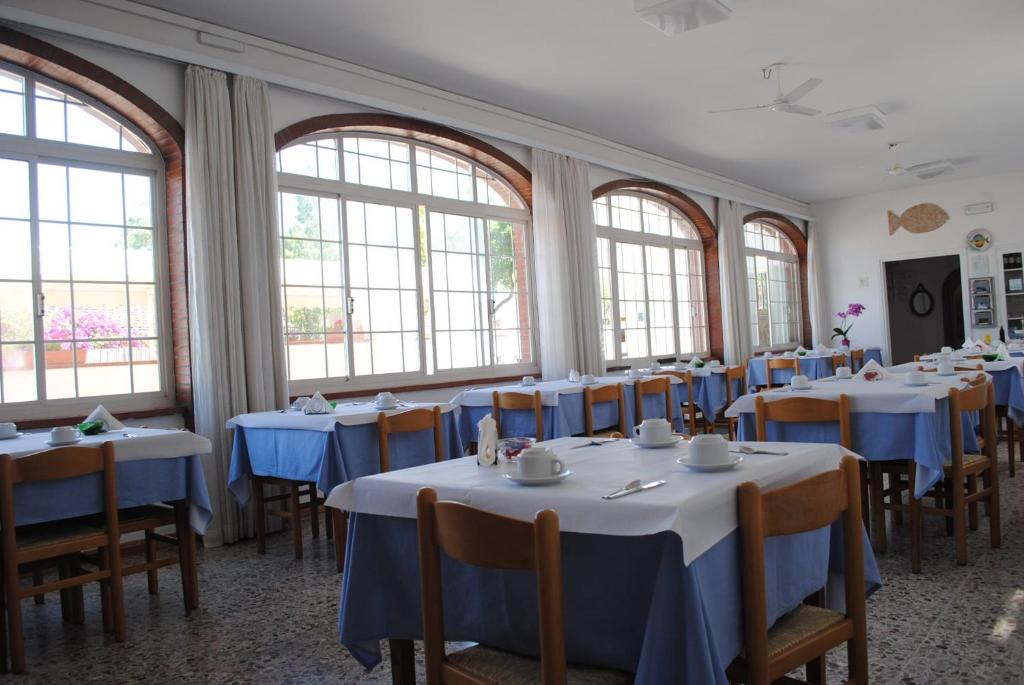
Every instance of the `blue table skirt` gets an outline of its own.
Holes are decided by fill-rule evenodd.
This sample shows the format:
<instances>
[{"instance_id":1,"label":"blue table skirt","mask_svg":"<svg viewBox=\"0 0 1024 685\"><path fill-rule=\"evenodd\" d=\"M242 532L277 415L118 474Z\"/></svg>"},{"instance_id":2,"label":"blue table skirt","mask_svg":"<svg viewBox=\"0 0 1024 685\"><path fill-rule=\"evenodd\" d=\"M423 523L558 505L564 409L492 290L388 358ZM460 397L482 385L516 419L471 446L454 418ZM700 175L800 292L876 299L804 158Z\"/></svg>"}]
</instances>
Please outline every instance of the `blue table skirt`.
<instances>
[{"instance_id":1,"label":"blue table skirt","mask_svg":"<svg viewBox=\"0 0 1024 685\"><path fill-rule=\"evenodd\" d=\"M339 423L333 432L260 428L240 428L235 430L228 486L240 505L244 506L250 498L250 478L253 474L315 483L321 492L328 493L336 486L349 480L379 472L379 445L377 423L345 426ZM433 458L433 430L429 429L413 433L396 433L389 436L390 468L395 470L425 463ZM456 410L442 414L443 443L446 453L444 458L456 458L464 455L463 444L456 426Z\"/></svg>"},{"instance_id":2,"label":"blue table skirt","mask_svg":"<svg viewBox=\"0 0 1024 685\"><path fill-rule=\"evenodd\" d=\"M673 533L631 537L565 533L561 535L567 657L568 661L635 672L637 685L668 683L727 683L724 670L742 648L742 598L738 531L734 531L688 566L684 565L681 539ZM339 616L340 642L368 669L381 660L380 639L422 639L416 520L358 514L351 516ZM535 577L527 572L482 569L443 559L446 640L473 640L517 652L537 655L538 646ZM839 524L812 532L766 540L766 564L769 622L774 621L828 582L833 588L842 570L842 530ZM869 593L881 585L879 572L865 534L865 567Z\"/></svg>"},{"instance_id":3,"label":"blue table skirt","mask_svg":"<svg viewBox=\"0 0 1024 685\"><path fill-rule=\"evenodd\" d=\"M190 509L190 524L197 533L205 534L212 519L212 510L200 456L189 456L176 458L125 461L116 463L119 508L127 508L162 502L186 500ZM98 473L71 479L16 484L15 519L18 525L33 524L104 512L102 496L102 476Z\"/></svg>"},{"instance_id":4,"label":"blue table skirt","mask_svg":"<svg viewBox=\"0 0 1024 685\"><path fill-rule=\"evenodd\" d=\"M1008 416L1019 426L1024 427L1024 380L1018 368L1014 367L1003 371L988 372L993 378L996 404L1007 408Z\"/></svg>"},{"instance_id":5,"label":"blue table skirt","mask_svg":"<svg viewBox=\"0 0 1024 685\"><path fill-rule=\"evenodd\" d=\"M583 393L559 394L557 406L544 406L543 411L545 440L585 433L585 421ZM708 378L694 377L694 400L705 416L712 418L726 407L725 374L714 374ZM535 422L532 410L502 410L502 436L520 436L535 437ZM463 406L459 421L459 431L464 445L476 441L478 436L477 424L480 419L493 412L490 406ZM601 430L618 425L617 402L603 402L594 404L594 430ZM674 384L672 388L675 401L673 408L674 423L677 431L688 431L681 418L679 404L689 402L687 387L683 384ZM665 417L663 399L661 395L649 395L644 397L644 417ZM626 384L624 388L627 427L635 425L635 403L634 386ZM734 383L734 391L738 395L739 390L738 383Z\"/></svg>"},{"instance_id":6,"label":"blue table skirt","mask_svg":"<svg viewBox=\"0 0 1024 685\"><path fill-rule=\"evenodd\" d=\"M912 460L916 463L916 496L920 497L942 478L944 464L951 459L948 399L939 399L935 412L911 414L903 413L851 413L852 450L869 461ZM839 444L839 423L789 423L767 422L767 441L790 442L827 443ZM963 432L966 452L980 452L975 433L977 422L966 414L963 419ZM756 422L755 413L742 413L739 423L738 440L756 440Z\"/></svg>"},{"instance_id":7,"label":"blue table skirt","mask_svg":"<svg viewBox=\"0 0 1024 685\"><path fill-rule=\"evenodd\" d=\"M812 380L833 376L831 357L814 357L812 358L800 358L801 373ZM747 371L747 382L750 387L763 386L767 384L766 373L766 366L764 357L755 357L748 360ZM772 385L779 385L786 384L794 374L791 369L774 369L772 373ZM880 366L882 363L881 350L877 348L866 348L864 352L864 363L874 359Z\"/></svg>"}]
</instances>

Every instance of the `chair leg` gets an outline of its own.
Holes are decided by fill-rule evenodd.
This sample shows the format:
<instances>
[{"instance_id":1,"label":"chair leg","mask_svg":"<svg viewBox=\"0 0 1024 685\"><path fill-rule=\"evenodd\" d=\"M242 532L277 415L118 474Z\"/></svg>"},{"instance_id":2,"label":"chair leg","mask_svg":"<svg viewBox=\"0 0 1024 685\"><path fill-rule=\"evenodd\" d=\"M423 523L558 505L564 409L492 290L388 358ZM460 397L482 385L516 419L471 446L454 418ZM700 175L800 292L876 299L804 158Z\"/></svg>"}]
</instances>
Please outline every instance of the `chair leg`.
<instances>
[{"instance_id":1,"label":"chair leg","mask_svg":"<svg viewBox=\"0 0 1024 685\"><path fill-rule=\"evenodd\" d=\"M871 513L874 520L874 544L876 552L880 554L887 552L887 539L884 502L884 485L882 467L881 462L869 462L871 473L870 481Z\"/></svg>"},{"instance_id":2,"label":"chair leg","mask_svg":"<svg viewBox=\"0 0 1024 685\"><path fill-rule=\"evenodd\" d=\"M42 567L36 566L31 571L33 585L41 585L44 581L44 572ZM35 605L42 605L45 601L45 594L40 593L33 596Z\"/></svg>"},{"instance_id":3,"label":"chair leg","mask_svg":"<svg viewBox=\"0 0 1024 685\"><path fill-rule=\"evenodd\" d=\"M156 558L156 541L153 535L154 533L153 529L147 529L145 532L145 559L147 563L152 563ZM157 569L152 569L147 572L147 580L148 590L151 595L157 595L159 592L159 578Z\"/></svg>"},{"instance_id":4,"label":"chair leg","mask_svg":"<svg viewBox=\"0 0 1024 685\"><path fill-rule=\"evenodd\" d=\"M253 475L252 484L254 497L255 519L255 530L258 554L263 555L266 553L265 537L266 537L266 513L262 478Z\"/></svg>"},{"instance_id":5,"label":"chair leg","mask_svg":"<svg viewBox=\"0 0 1024 685\"><path fill-rule=\"evenodd\" d=\"M302 523L299 486L297 483L291 483L290 488L291 516L290 521L292 528L292 533L295 559L303 559L302 528Z\"/></svg>"},{"instance_id":6,"label":"chair leg","mask_svg":"<svg viewBox=\"0 0 1024 685\"><path fill-rule=\"evenodd\" d=\"M60 591L61 614L63 622L71 622L73 618L73 610L70 589L66 588ZM58 578L63 581L69 577L69 562L65 559L61 559L57 561Z\"/></svg>"},{"instance_id":7,"label":"chair leg","mask_svg":"<svg viewBox=\"0 0 1024 685\"><path fill-rule=\"evenodd\" d=\"M188 507L184 500L178 500L173 502L180 571L182 582L182 591L186 617L190 616L192 610L199 607L195 537L190 525Z\"/></svg>"},{"instance_id":8,"label":"chair leg","mask_svg":"<svg viewBox=\"0 0 1024 685\"><path fill-rule=\"evenodd\" d=\"M868 462L862 461L859 466L860 476L860 482L862 517L863 523L866 530L870 531L871 525L870 499L869 484L869 469Z\"/></svg>"},{"instance_id":9,"label":"chair leg","mask_svg":"<svg viewBox=\"0 0 1024 685\"><path fill-rule=\"evenodd\" d=\"M319 518L318 511L316 487L315 483L308 483L307 488L309 495L309 507L311 523L311 531L313 539L318 539L320 534Z\"/></svg>"},{"instance_id":10,"label":"chair leg","mask_svg":"<svg viewBox=\"0 0 1024 685\"><path fill-rule=\"evenodd\" d=\"M977 530L979 525L979 508L977 502L972 502L968 507L968 511L969 529L973 531ZM967 493L970 495L976 494L978 487L978 480L976 475L970 475L967 479Z\"/></svg>"},{"instance_id":11,"label":"chair leg","mask_svg":"<svg viewBox=\"0 0 1024 685\"><path fill-rule=\"evenodd\" d=\"M327 507L318 500L317 509L318 514L322 510L324 515L325 533L327 539L332 539L334 529L333 522L333 518L328 507Z\"/></svg>"},{"instance_id":12,"label":"chair leg","mask_svg":"<svg viewBox=\"0 0 1024 685\"><path fill-rule=\"evenodd\" d=\"M898 472L890 475L890 488L894 491L891 497L891 502L898 505L903 505L903 497L901 488L902 484L902 475ZM896 525L902 525L903 521L903 511L892 511L892 521ZM909 467L914 467L912 462ZM911 492L911 497L914 495Z\"/></svg>"},{"instance_id":13,"label":"chair leg","mask_svg":"<svg viewBox=\"0 0 1024 685\"><path fill-rule=\"evenodd\" d=\"M1015 477L1015 467L1016 457L1015 452L1016 434L1015 425L1013 419L1008 416L1005 418L1007 428L1006 433L1009 462L1009 477ZM1021 457L1024 458L1024 453Z\"/></svg>"},{"instance_id":14,"label":"chair leg","mask_svg":"<svg viewBox=\"0 0 1024 685\"><path fill-rule=\"evenodd\" d=\"M4 571L4 564L0 561L0 595L0 673L5 673L9 672L9 649L7 623L7 612L6 608L8 604Z\"/></svg>"},{"instance_id":15,"label":"chair leg","mask_svg":"<svg viewBox=\"0 0 1024 685\"><path fill-rule=\"evenodd\" d=\"M119 549L106 548L105 552L108 557L108 566L110 570L110 578L108 579L110 600L112 612L113 631L116 642L124 642L126 638L126 626L124 604L122 568L120 558Z\"/></svg>"},{"instance_id":16,"label":"chair leg","mask_svg":"<svg viewBox=\"0 0 1024 685\"><path fill-rule=\"evenodd\" d=\"M347 521L348 513L336 508L330 507L330 517L333 518L334 534L334 542L336 557L336 568L339 573L344 570L345 554L345 548L347 541Z\"/></svg>"},{"instance_id":17,"label":"chair leg","mask_svg":"<svg viewBox=\"0 0 1024 685\"><path fill-rule=\"evenodd\" d=\"M993 549L1001 547L1001 527L1000 498L998 474L998 468L997 464L993 464L988 470L989 484L990 493L987 499L990 513L990 545Z\"/></svg>"},{"instance_id":18,"label":"chair leg","mask_svg":"<svg viewBox=\"0 0 1024 685\"><path fill-rule=\"evenodd\" d=\"M914 496L916 484L916 467L914 461L908 461L907 466L909 493L911 549L911 564L913 573L920 573L921 568L922 516L920 501Z\"/></svg>"},{"instance_id":19,"label":"chair leg","mask_svg":"<svg viewBox=\"0 0 1024 685\"><path fill-rule=\"evenodd\" d=\"M85 624L84 593L84 589L81 584L70 589L73 612L73 623L80 625ZM69 562L69 571L72 576L76 576L82 574L81 562L79 556L73 556Z\"/></svg>"},{"instance_id":20,"label":"chair leg","mask_svg":"<svg viewBox=\"0 0 1024 685\"><path fill-rule=\"evenodd\" d=\"M821 685L826 685L826 666L824 657L819 657L814 659L806 664L806 681L808 684Z\"/></svg>"},{"instance_id":21,"label":"chair leg","mask_svg":"<svg viewBox=\"0 0 1024 685\"><path fill-rule=\"evenodd\" d=\"M21 602L19 596L20 583L16 563L5 563L5 587L7 619L11 664L11 670L15 673L23 673L25 668L25 658L22 625Z\"/></svg>"},{"instance_id":22,"label":"chair leg","mask_svg":"<svg viewBox=\"0 0 1024 685\"><path fill-rule=\"evenodd\" d=\"M956 554L956 560L958 565L966 565L967 561L966 526L966 506L964 500L964 486L963 481L953 484L952 491L952 505L954 538Z\"/></svg>"},{"instance_id":23,"label":"chair leg","mask_svg":"<svg viewBox=\"0 0 1024 685\"><path fill-rule=\"evenodd\" d=\"M954 509L954 499L952 494L953 490L953 484L951 479L945 479L942 484L943 498L939 504L942 508L949 509ZM947 517L945 521L947 536L953 536L955 531L954 518ZM963 488L965 484L961 483L959 487Z\"/></svg>"},{"instance_id":24,"label":"chair leg","mask_svg":"<svg viewBox=\"0 0 1024 685\"><path fill-rule=\"evenodd\" d=\"M109 579L100 581L101 604L102 620L104 632L111 633L114 631L114 624L112 614L113 609ZM98 565L100 570L109 570L108 557L104 551L100 550L98 554Z\"/></svg>"}]
</instances>

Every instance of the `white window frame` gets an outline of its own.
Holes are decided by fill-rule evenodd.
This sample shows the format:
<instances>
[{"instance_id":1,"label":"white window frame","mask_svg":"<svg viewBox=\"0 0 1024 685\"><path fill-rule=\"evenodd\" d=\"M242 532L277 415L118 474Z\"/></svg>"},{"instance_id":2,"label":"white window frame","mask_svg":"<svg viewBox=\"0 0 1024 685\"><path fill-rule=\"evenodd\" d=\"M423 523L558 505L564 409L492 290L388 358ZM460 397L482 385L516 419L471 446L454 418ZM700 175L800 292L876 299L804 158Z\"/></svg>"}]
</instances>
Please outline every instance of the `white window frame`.
<instances>
[{"instance_id":1,"label":"white window frame","mask_svg":"<svg viewBox=\"0 0 1024 685\"><path fill-rule=\"evenodd\" d=\"M499 174L480 163L447 148L405 137L363 132L334 132L306 136L290 143L285 148L319 139L333 138L338 140L339 180L334 180L277 171L279 192L337 198L342 209L341 237L343 270L343 287L346 299L351 297L348 258L348 223L344 214L346 200L412 208L415 223L417 260L421 259L423 250L427 252L428 273L432 280L429 218L432 211L490 220L504 220L522 224L526 241L526 256L529 310L527 314L530 328L531 362L440 370L436 368L436 328L433 285L422 277L422 268L417 269L418 298L429 297L431 345L428 349L426 321L422 309L418 311L420 342L420 367L419 371L368 375L353 375L352 315L351 306L346 306L346 323L348 370L347 376L289 380L289 393L303 395L316 391L334 393L376 390L389 387L455 383L489 377L517 376L539 374L540 368L536 313L532 217L527 203ZM417 185L416 147L428 148L472 164L473 194L477 194L476 171L478 167L505 184L522 204L523 208L504 207L419 193ZM403 143L409 146L410 191L396 190L348 182L345 178L342 140L346 137L372 138ZM427 245L419 243L419 206L426 206ZM432 355L434 372L427 374L427 355ZM493 327L489 345L493 361Z\"/></svg>"},{"instance_id":2,"label":"white window frame","mask_svg":"<svg viewBox=\"0 0 1024 685\"><path fill-rule=\"evenodd\" d=\"M595 223L597 237L609 240L609 265L611 272L612 327L614 355L604 361L608 364L634 364L648 365L656 359L674 355L678 360L684 356L680 349L679 301L675 254L674 249L696 250L700 255L702 267L701 275L701 298L705 314L704 336L702 349L684 354L688 357L709 355L710 320L708 316L707 275L702 242L698 239L679 238L646 232L642 209L640 213L641 230L637 231L615 228ZM617 257L615 247L616 243L627 243L644 247L649 246L669 249L670 275L672 294L672 324L674 352L662 354L650 354L651 333L649 305L650 301L647 282L647 259L646 250L642 250L644 269L644 287L645 321L649 355L633 357L622 357L620 342L622 332L619 305ZM626 195L660 204L670 209L669 226L673 214L679 215L696 233L697 229L686 215L663 200L641 192L625 190L617 190L594 199L608 199L610 223L610 198L614 195Z\"/></svg>"},{"instance_id":3,"label":"white window frame","mask_svg":"<svg viewBox=\"0 0 1024 685\"><path fill-rule=\"evenodd\" d=\"M800 262L795 245L790 237L782 230L763 221L755 219L744 223L744 270L747 266L747 257L764 257L768 259L793 264L797 275L796 290L794 299L797 317L795 323L799 332L803 329L802 275L800 269ZM755 248L747 247L745 235L747 225L755 223L767 226L777 232L782 240L786 241L793 248L794 254ZM800 343L785 342L768 345L757 345L752 348L754 352L763 352L768 351L775 352L795 349ZM770 287L767 292L769 299L768 303L769 321L769 335L774 329L774 323L771 318ZM751 300L749 286L745 305L749 308ZM749 285L750 274L746 272L746 280ZM801 332L797 338L803 337ZM751 328L754 322L750 322Z\"/></svg>"},{"instance_id":4,"label":"white window frame","mask_svg":"<svg viewBox=\"0 0 1024 685\"><path fill-rule=\"evenodd\" d=\"M134 124L93 98L73 88L46 78L16 65L0 61L0 69L17 74L25 79L25 135L0 134L0 157L29 162L30 226L32 245L32 285L35 298L43 292L39 258L39 225L37 172L38 164L57 164L98 170L151 176L154 243L154 272L157 314L157 346L160 356L160 391L15 402L0 404L0 411L5 419L15 421L85 415L99 403L113 412L136 412L175 408L174 365L170 305L168 250L167 246L165 164L154 142ZM35 86L36 82L68 94L112 118L142 140L153 151L148 154L35 138ZM46 371L43 350L43 316L34 315L36 385L39 398L45 393Z\"/></svg>"}]
</instances>

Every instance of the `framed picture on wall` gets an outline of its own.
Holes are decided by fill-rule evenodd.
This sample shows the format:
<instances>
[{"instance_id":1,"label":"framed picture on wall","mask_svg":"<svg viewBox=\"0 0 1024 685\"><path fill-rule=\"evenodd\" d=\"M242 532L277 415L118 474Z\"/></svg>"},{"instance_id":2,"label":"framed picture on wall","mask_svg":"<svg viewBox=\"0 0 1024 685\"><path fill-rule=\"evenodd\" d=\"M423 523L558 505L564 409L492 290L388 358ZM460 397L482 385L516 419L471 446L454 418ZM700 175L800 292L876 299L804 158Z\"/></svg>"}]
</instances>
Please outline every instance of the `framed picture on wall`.
<instances>
[{"instance_id":1,"label":"framed picture on wall","mask_svg":"<svg viewBox=\"0 0 1024 685\"><path fill-rule=\"evenodd\" d=\"M992 296L989 294L976 294L972 296L973 301L972 306L972 310L988 310L992 309Z\"/></svg>"},{"instance_id":2,"label":"framed picture on wall","mask_svg":"<svg viewBox=\"0 0 1024 685\"><path fill-rule=\"evenodd\" d=\"M1020 278L1009 278L1007 286L1008 291L1015 292L1024 291L1024 279Z\"/></svg>"},{"instance_id":3,"label":"framed picture on wall","mask_svg":"<svg viewBox=\"0 0 1024 685\"><path fill-rule=\"evenodd\" d=\"M990 327L994 325L994 313L990 310L978 310L973 312L973 325L976 327Z\"/></svg>"}]
</instances>

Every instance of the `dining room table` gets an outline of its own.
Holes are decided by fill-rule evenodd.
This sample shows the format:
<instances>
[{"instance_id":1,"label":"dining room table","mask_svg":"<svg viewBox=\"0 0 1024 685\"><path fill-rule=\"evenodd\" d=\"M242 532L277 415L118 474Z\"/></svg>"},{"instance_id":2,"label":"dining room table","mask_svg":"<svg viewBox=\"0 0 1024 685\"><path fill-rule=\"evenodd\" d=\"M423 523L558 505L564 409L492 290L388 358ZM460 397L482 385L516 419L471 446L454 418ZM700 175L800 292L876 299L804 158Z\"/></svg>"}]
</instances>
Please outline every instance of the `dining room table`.
<instances>
[{"instance_id":1,"label":"dining room table","mask_svg":"<svg viewBox=\"0 0 1024 685\"><path fill-rule=\"evenodd\" d=\"M213 451L210 440L185 430L129 427L80 437L75 446L97 446L108 441L113 444L115 457L118 507L124 509L159 503L169 504L174 508L177 539L187 541L183 548L190 574L183 574L182 582L190 608L198 607L198 579L196 574L194 537L189 530L201 535L206 534L213 517L212 508L201 458ZM95 473L68 479L20 483L15 485L14 512L17 525L37 524L101 513L104 509L100 474ZM51 449L49 432L27 432L0 442L0 452L17 458Z\"/></svg>"},{"instance_id":2,"label":"dining room table","mask_svg":"<svg viewBox=\"0 0 1024 685\"><path fill-rule=\"evenodd\" d=\"M325 414L306 414L299 409L249 413L234 417L227 422L227 428L234 432L227 486L239 504L245 507L251 496L251 477L255 475L314 483L321 492L328 493L337 485L358 477L378 473L380 469L379 452L378 416L382 411L388 416L415 409L441 407L444 458L462 457L464 451L457 425L458 407L452 403L399 401L397 407L381 410L373 400L340 402ZM424 458L433 454L433 435L430 429L411 433L396 433L389 436L390 465L393 470L423 463Z\"/></svg>"},{"instance_id":3,"label":"dining room table","mask_svg":"<svg viewBox=\"0 0 1024 685\"><path fill-rule=\"evenodd\" d=\"M620 383L624 385L627 431L636 424L634 386L637 380L624 374L599 376L590 384L565 379L538 381L533 385L514 384L466 389L450 401L463 409L459 419L459 429L464 445L477 441L477 424L484 415L492 413L492 392L541 393L545 440L585 433L585 408L583 394L585 387L597 388ZM691 371L693 380L693 402L709 420L722 411L727 403L726 382L726 366L691 368L680 365L642 371L642 380L663 377L669 377L672 389L674 428L681 432L687 430L680 412L680 404L692 402L686 386L679 377L654 375L656 371ZM509 435L532 435L535 430L532 412L528 410L503 410L503 431ZM594 430L600 430L617 425L619 420L616 403L612 401L594 403ZM644 417L665 417L663 396L649 395L644 397ZM734 396L739 394L738 382L734 381Z\"/></svg>"},{"instance_id":4,"label":"dining room table","mask_svg":"<svg viewBox=\"0 0 1024 685\"><path fill-rule=\"evenodd\" d=\"M808 350L803 356L793 352L790 357L799 358L800 370L801 374L813 380L827 377L833 375L832 360L833 355L841 353L846 354L848 366L852 364L849 350L831 349L827 351ZM751 389L767 385L766 362L767 357L763 355L752 357L747 361L747 382ZM772 385L787 384L794 374L793 369L772 369ZM881 347L863 348L864 354L864 365L873 360L881 366L882 362ZM773 354L772 357L779 358L783 354Z\"/></svg>"},{"instance_id":5,"label":"dining room table","mask_svg":"<svg viewBox=\"0 0 1024 685\"><path fill-rule=\"evenodd\" d=\"M788 385L740 397L726 412L726 416L738 419L738 435L740 439L754 439L756 435L756 398L761 397L767 402L796 397L836 400L844 394L849 400L852 449L868 461L912 460L915 465L915 497L919 498L942 478L944 465L951 457L949 399L949 388L965 389L972 374L960 373L950 376L927 375L923 385L907 385L906 374L886 371L880 380L866 380L862 377L839 378L834 376L810 382L806 389L797 390ZM839 425L835 422L814 422L788 423L770 422L766 425L767 437L773 440L839 443ZM961 417L965 450L971 453L980 452L975 431L978 420L968 413Z\"/></svg>"},{"instance_id":6,"label":"dining room table","mask_svg":"<svg viewBox=\"0 0 1024 685\"><path fill-rule=\"evenodd\" d=\"M440 499L456 501L529 522L539 509L555 509L560 522L567 660L571 663L633 672L639 685L664 682L728 684L725 669L743 648L743 606L736 496L737 486L750 480L770 490L835 468L848 451L835 444L744 443L776 454L746 454L734 469L715 473L693 472L676 461L688 453L686 440L666 449L641 449L625 439L591 445L588 438L566 437L539 443L552 449L572 473L555 485L527 488L509 480L511 462L483 467L470 457L357 479L332 490L326 504L351 512L338 622L340 642L365 668L372 669L382 660L382 641L389 640L393 683L414 683L412 641L422 637L415 503L419 488L434 487ZM538 653L536 587L531 573L476 568L445 558L443 568L446 641L480 641L492 647L534 656ZM842 527L836 524L805 533L766 540L768 620L771 624L821 587L841 587ZM602 498L635 478L643 482L665 480L664 485L614 500ZM873 554L865 542L866 593L878 588L881 582ZM829 603L839 598L828 592Z\"/></svg>"},{"instance_id":7,"label":"dining room table","mask_svg":"<svg viewBox=\"0 0 1024 685\"><path fill-rule=\"evenodd\" d=\"M988 361L975 359L954 361L955 366L962 368L981 366L983 371L991 377L994 387L996 405L1004 410L1009 418L1019 427L1024 428L1024 357L1012 357L1007 360ZM921 369L931 373L937 371L937 357L926 355L916 362L910 362L890 367L890 372L901 373Z\"/></svg>"}]
</instances>

